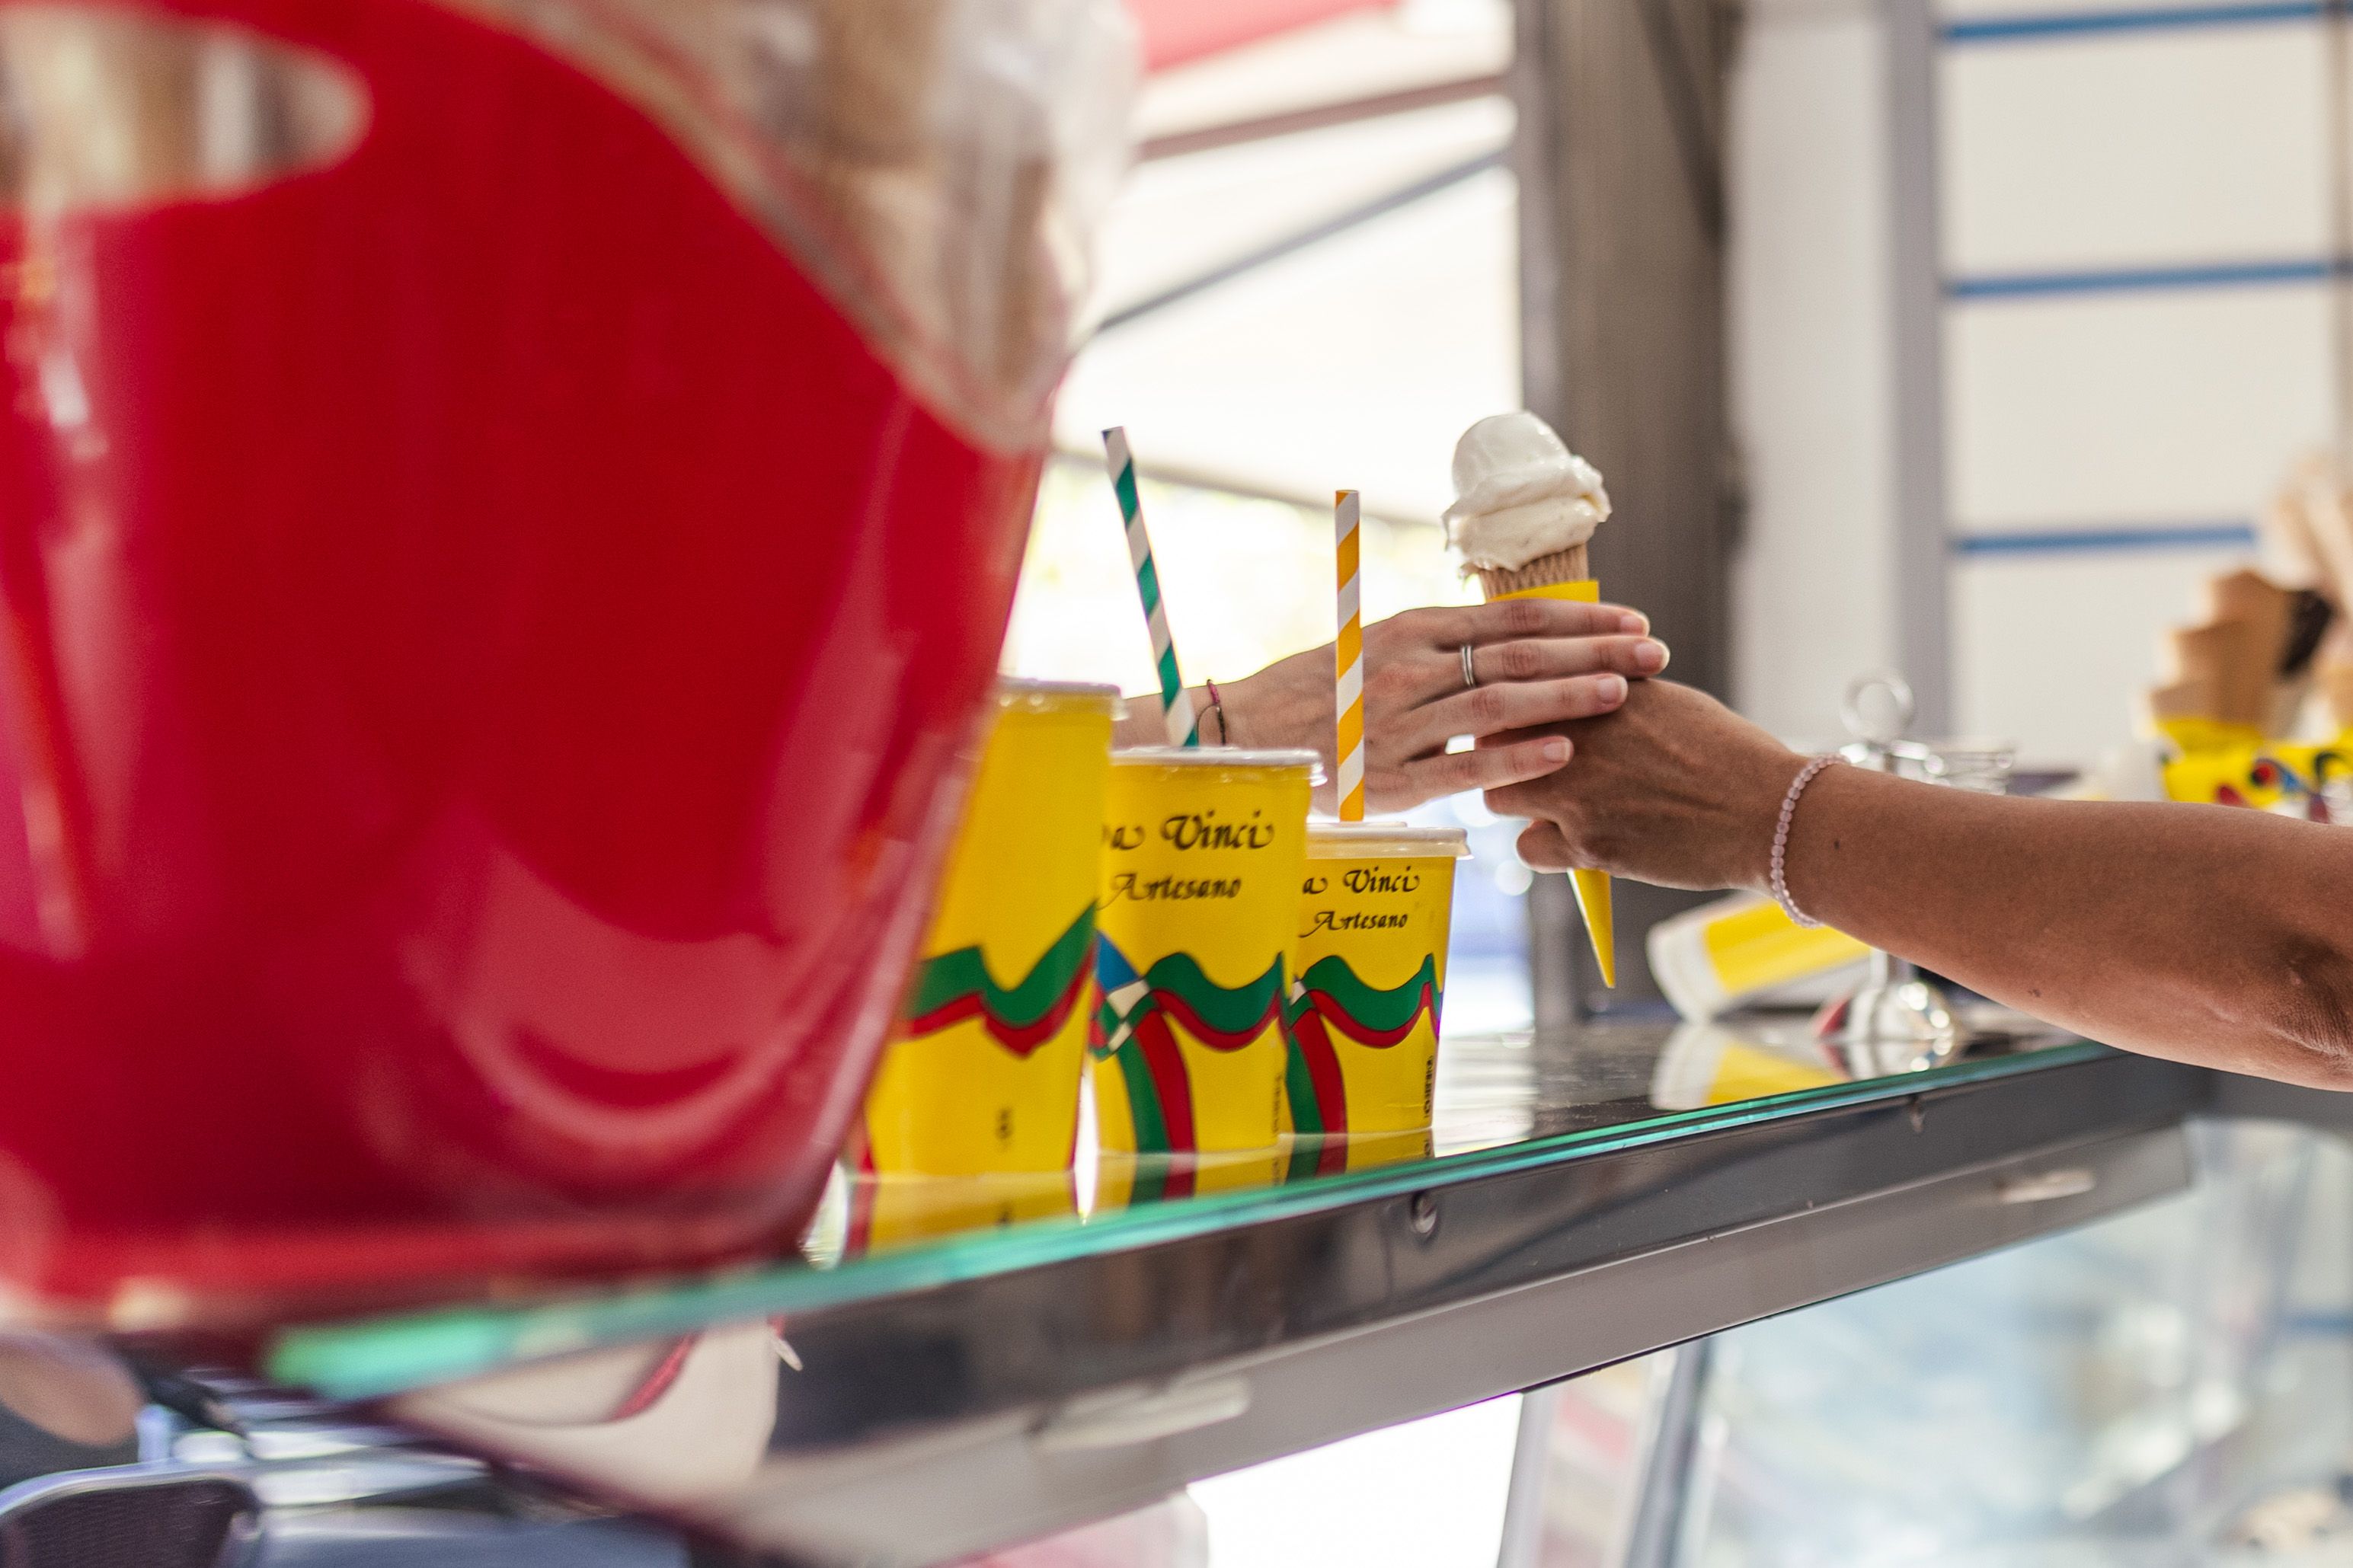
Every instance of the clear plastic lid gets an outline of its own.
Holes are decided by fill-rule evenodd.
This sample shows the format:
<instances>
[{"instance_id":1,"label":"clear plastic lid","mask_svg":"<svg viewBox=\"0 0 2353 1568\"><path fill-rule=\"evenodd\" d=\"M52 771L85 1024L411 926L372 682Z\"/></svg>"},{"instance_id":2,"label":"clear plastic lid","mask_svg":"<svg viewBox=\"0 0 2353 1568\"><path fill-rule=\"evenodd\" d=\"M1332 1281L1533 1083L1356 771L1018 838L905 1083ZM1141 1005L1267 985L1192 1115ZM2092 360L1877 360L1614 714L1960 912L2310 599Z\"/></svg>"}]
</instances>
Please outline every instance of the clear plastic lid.
<instances>
[{"instance_id":1,"label":"clear plastic lid","mask_svg":"<svg viewBox=\"0 0 2353 1568\"><path fill-rule=\"evenodd\" d=\"M1466 831L1459 827L1412 825L1398 822L1355 823L1310 821L1308 850L1309 858L1348 858L1374 857L1466 858L1471 855Z\"/></svg>"},{"instance_id":2,"label":"clear plastic lid","mask_svg":"<svg viewBox=\"0 0 2353 1568\"><path fill-rule=\"evenodd\" d=\"M1093 708L1110 713L1115 718L1123 714L1124 703L1117 688L1109 685L1009 679L1000 679L996 684L995 696L1000 709Z\"/></svg>"},{"instance_id":3,"label":"clear plastic lid","mask_svg":"<svg viewBox=\"0 0 2353 1568\"><path fill-rule=\"evenodd\" d=\"M1312 777L1321 778L1321 755L1311 750L1258 750L1221 747L1147 747L1119 750L1113 754L1113 765L1229 768L1238 770L1308 770Z\"/></svg>"}]
</instances>

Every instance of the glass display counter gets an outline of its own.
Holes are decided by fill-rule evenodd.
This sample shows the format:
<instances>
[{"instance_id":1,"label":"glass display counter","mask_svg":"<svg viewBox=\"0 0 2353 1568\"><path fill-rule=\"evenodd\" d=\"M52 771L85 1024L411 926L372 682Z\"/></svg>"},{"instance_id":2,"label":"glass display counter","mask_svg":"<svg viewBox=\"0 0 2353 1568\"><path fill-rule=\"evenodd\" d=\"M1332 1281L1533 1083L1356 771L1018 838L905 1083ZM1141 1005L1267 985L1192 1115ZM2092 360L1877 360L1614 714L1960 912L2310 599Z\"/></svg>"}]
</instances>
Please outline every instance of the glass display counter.
<instances>
[{"instance_id":1,"label":"glass display counter","mask_svg":"<svg viewBox=\"0 0 2353 1568\"><path fill-rule=\"evenodd\" d=\"M1149 1503L1197 1479L1595 1368L2065 1228L2188 1187L2193 1172L2184 1124L2208 1113L2331 1121L2335 1100L2115 1052L1985 1009L1958 1056L1926 1069L1865 1077L1811 1039L1801 1016L1735 1018L1718 1026L1598 1023L1559 1036L1451 1038L1441 1058L1437 1121L1428 1143L1295 1148L1216 1169L1098 1171L1085 1197L1032 1199L935 1183L924 1204L984 1227L898 1247L839 1222L791 1265L517 1303L308 1326L279 1335L260 1358L271 1379L556 1475L592 1496L681 1518L715 1535L812 1563L934 1563ZM849 1192L841 1212L873 1214L903 1194Z\"/></svg>"}]
</instances>

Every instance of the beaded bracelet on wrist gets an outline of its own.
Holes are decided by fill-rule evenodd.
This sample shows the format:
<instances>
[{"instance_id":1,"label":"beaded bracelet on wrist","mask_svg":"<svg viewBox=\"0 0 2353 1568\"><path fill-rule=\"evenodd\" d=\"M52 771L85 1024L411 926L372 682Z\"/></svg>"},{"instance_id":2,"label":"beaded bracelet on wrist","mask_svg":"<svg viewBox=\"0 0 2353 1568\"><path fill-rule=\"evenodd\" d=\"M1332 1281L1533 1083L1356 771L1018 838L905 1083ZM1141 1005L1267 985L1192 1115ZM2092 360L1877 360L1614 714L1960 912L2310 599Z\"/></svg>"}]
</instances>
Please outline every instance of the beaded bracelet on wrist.
<instances>
[{"instance_id":1,"label":"beaded bracelet on wrist","mask_svg":"<svg viewBox=\"0 0 2353 1568\"><path fill-rule=\"evenodd\" d=\"M1820 927L1823 922L1809 917L1799 909L1789 893L1786 874L1787 846L1796 809L1802 795L1818 775L1839 759L1831 754L1813 757L1795 778L1783 800L1774 835L1770 860L1770 888L1775 900L1796 925L1810 929Z\"/></svg>"}]
</instances>

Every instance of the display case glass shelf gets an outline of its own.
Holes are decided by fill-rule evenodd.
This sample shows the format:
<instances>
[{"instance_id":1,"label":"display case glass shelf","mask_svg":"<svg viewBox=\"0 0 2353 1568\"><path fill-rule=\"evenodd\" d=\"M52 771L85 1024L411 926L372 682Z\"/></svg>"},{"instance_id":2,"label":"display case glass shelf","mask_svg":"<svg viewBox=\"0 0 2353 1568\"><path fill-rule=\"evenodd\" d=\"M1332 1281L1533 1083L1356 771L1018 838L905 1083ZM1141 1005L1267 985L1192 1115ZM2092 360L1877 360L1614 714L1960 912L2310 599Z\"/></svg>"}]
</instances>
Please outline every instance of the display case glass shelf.
<instances>
[{"instance_id":1,"label":"display case glass shelf","mask_svg":"<svg viewBox=\"0 0 2353 1568\"><path fill-rule=\"evenodd\" d=\"M2329 1100L2116 1052L1992 1009L1977 1009L1949 1060L1856 1061L1815 1039L1802 1015L1740 1016L1710 1026L1599 1021L1565 1033L1449 1039L1431 1132L1201 1159L1081 1162L1086 1194L1055 1177L852 1182L800 1259L718 1275L290 1329L265 1347L271 1377L554 1473L596 1495L685 1518L715 1533L814 1562L935 1563L1147 1502L1194 1479L1592 1368L2053 1231L2183 1188L2192 1178L2182 1123L2207 1112L2329 1120ZM671 1485L649 1458L677 1424L738 1436Z\"/></svg>"}]
</instances>

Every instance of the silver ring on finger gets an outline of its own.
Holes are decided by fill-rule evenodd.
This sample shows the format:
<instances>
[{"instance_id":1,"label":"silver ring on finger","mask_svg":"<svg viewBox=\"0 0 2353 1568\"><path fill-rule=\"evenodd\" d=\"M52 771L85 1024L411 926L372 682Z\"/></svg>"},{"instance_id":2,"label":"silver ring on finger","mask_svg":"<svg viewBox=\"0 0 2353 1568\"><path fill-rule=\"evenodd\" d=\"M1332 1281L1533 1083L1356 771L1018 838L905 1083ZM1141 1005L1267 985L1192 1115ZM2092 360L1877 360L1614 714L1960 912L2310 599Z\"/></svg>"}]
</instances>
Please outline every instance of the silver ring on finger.
<instances>
[{"instance_id":1,"label":"silver ring on finger","mask_svg":"<svg viewBox=\"0 0 2353 1568\"><path fill-rule=\"evenodd\" d=\"M1474 647L1466 643L1459 647L1463 685L1468 689L1476 689L1480 683L1474 666Z\"/></svg>"}]
</instances>

